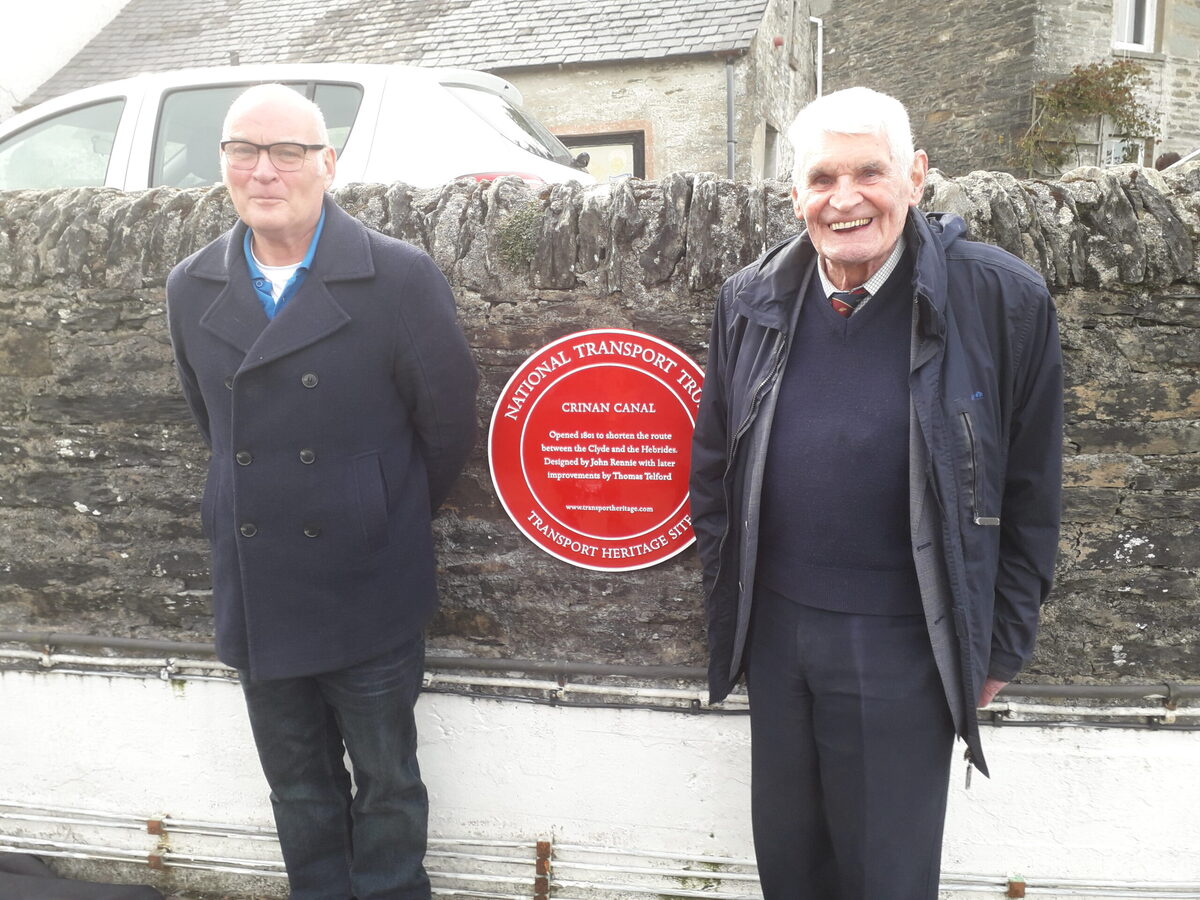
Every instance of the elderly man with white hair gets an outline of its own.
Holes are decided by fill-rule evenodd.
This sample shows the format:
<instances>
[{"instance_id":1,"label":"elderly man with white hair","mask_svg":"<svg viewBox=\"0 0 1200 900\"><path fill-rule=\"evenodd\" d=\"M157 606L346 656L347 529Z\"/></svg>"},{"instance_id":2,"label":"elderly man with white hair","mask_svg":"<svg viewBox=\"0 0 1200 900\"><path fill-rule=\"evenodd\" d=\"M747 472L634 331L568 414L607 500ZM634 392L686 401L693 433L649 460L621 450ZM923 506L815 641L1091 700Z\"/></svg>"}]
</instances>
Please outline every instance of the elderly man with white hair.
<instances>
[{"instance_id":1,"label":"elderly man with white hair","mask_svg":"<svg viewBox=\"0 0 1200 900\"><path fill-rule=\"evenodd\" d=\"M297 92L278 84L252 87L232 103L219 147L224 180L240 220L231 230L174 268L166 285L170 333L184 396L212 455L200 516L212 549L213 608L218 656L239 671L253 733L268 783L293 900L426 900L432 892L422 862L426 847L427 797L417 763L413 709L423 676L424 629L437 604L431 520L473 447L477 374L445 279L424 251L366 229L327 196L337 163L319 107ZM350 755L355 791L342 759Z\"/></svg>"},{"instance_id":2,"label":"elderly man with white hair","mask_svg":"<svg viewBox=\"0 0 1200 900\"><path fill-rule=\"evenodd\" d=\"M714 316L706 380L693 446L690 504L703 568L709 629L711 695L716 702L746 675L752 722L752 818L760 877L766 900L935 900L953 744L956 735L966 743L967 764L986 773L976 713L1030 660L1042 601L1051 587L1060 516L1062 371L1055 312L1043 279L1026 264L998 248L968 240L960 217L919 212L929 160L913 146L907 112L897 100L865 88L851 88L818 99L801 111L789 133L795 152L792 198L805 232L772 248L724 284Z\"/></svg>"}]
</instances>

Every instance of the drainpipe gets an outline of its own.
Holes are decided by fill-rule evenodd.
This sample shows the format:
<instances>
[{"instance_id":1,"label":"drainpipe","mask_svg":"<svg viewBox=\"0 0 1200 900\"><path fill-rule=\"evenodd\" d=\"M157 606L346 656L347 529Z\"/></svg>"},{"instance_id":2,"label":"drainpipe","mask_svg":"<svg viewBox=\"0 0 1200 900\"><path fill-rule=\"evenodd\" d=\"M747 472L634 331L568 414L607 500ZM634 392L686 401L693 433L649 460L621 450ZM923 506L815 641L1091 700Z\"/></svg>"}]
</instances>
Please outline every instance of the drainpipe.
<instances>
[{"instance_id":1,"label":"drainpipe","mask_svg":"<svg viewBox=\"0 0 1200 900\"><path fill-rule=\"evenodd\" d=\"M727 178L733 180L734 174L735 146L736 142L734 134L734 91L735 87L734 72L734 58L729 56L726 60L726 101L727 123Z\"/></svg>"},{"instance_id":2,"label":"drainpipe","mask_svg":"<svg viewBox=\"0 0 1200 900\"><path fill-rule=\"evenodd\" d=\"M816 98L820 98L823 94L823 51L824 27L822 18L811 16L809 18L810 23L816 26L815 76L816 84L816 90L815 94Z\"/></svg>"}]
</instances>

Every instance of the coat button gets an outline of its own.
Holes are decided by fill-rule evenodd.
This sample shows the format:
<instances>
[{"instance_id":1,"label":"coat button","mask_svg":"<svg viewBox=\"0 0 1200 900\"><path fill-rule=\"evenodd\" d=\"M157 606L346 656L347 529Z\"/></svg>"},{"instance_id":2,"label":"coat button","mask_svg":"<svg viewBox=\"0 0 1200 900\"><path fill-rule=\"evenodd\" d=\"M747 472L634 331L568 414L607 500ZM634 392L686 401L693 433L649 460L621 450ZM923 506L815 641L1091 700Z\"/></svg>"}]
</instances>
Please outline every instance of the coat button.
<instances>
[{"instance_id":1,"label":"coat button","mask_svg":"<svg viewBox=\"0 0 1200 900\"><path fill-rule=\"evenodd\" d=\"M223 381L225 388L229 390L233 390L234 382L233 376L226 376Z\"/></svg>"},{"instance_id":2,"label":"coat button","mask_svg":"<svg viewBox=\"0 0 1200 900\"><path fill-rule=\"evenodd\" d=\"M304 526L303 533L306 538L316 538L321 534L321 530L318 526L312 525Z\"/></svg>"},{"instance_id":3,"label":"coat button","mask_svg":"<svg viewBox=\"0 0 1200 900\"><path fill-rule=\"evenodd\" d=\"M240 450L235 455L235 459L238 464L242 466L247 466L251 464L253 460L252 454L246 450Z\"/></svg>"},{"instance_id":4,"label":"coat button","mask_svg":"<svg viewBox=\"0 0 1200 900\"><path fill-rule=\"evenodd\" d=\"M242 523L239 529L240 534L244 537L251 538L257 534L258 530L256 526L252 523Z\"/></svg>"},{"instance_id":5,"label":"coat button","mask_svg":"<svg viewBox=\"0 0 1200 900\"><path fill-rule=\"evenodd\" d=\"M304 448L299 453L299 457L301 462L306 465L310 465L315 462L316 456L315 451L309 448Z\"/></svg>"},{"instance_id":6,"label":"coat button","mask_svg":"<svg viewBox=\"0 0 1200 900\"><path fill-rule=\"evenodd\" d=\"M301 382L304 387L311 389L316 387L319 382L318 376L312 372L306 372L301 377Z\"/></svg>"}]
</instances>

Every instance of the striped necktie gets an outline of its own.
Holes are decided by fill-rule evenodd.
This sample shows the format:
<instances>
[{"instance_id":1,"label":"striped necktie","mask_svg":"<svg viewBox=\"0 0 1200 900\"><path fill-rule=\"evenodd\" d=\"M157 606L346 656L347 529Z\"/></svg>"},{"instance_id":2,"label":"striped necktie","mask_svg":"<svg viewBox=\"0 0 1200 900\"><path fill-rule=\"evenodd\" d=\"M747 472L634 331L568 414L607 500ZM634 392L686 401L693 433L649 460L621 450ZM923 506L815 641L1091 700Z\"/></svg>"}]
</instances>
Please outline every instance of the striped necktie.
<instances>
[{"instance_id":1,"label":"striped necktie","mask_svg":"<svg viewBox=\"0 0 1200 900\"><path fill-rule=\"evenodd\" d=\"M829 295L829 300L834 310L844 317L849 318L860 302L870 294L865 287L860 286L850 291L836 291Z\"/></svg>"}]
</instances>

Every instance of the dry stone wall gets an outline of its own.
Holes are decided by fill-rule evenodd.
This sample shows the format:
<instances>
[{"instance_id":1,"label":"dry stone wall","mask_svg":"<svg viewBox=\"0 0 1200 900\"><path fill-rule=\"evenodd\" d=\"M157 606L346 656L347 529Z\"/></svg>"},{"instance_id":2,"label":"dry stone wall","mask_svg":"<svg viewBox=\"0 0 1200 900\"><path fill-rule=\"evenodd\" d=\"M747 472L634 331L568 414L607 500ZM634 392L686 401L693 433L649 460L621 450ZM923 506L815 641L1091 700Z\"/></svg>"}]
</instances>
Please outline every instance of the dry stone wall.
<instances>
[{"instance_id":1,"label":"dry stone wall","mask_svg":"<svg viewBox=\"0 0 1200 900\"><path fill-rule=\"evenodd\" d=\"M103 189L0 194L0 629L53 630L185 640L210 639L208 556L197 518L206 454L178 394L164 324L163 284L170 266L229 227L235 217L224 189L124 193ZM1015 251L1044 273L1059 305L1067 364L1066 515L1057 583L1029 680L1200 680L1200 349L1200 165L1167 179L1143 169L1078 170L1058 182L1019 182L1006 175L978 173L951 181L934 173L923 205L964 214L975 236ZM563 185L536 193L514 179L418 191L403 185L346 187L336 198L367 225L425 247L450 279L483 379L478 407L482 435L503 384L529 352L570 332L593 327L631 327L673 342L702 362L716 289L723 278L796 229L783 183L731 183L704 176L673 175L655 183L631 181L603 190ZM436 524L444 601L430 640L434 650L471 655L636 664L701 664L705 651L695 553L634 573L598 573L571 567L532 547L506 518L491 488L482 443Z\"/></svg>"}]
</instances>

